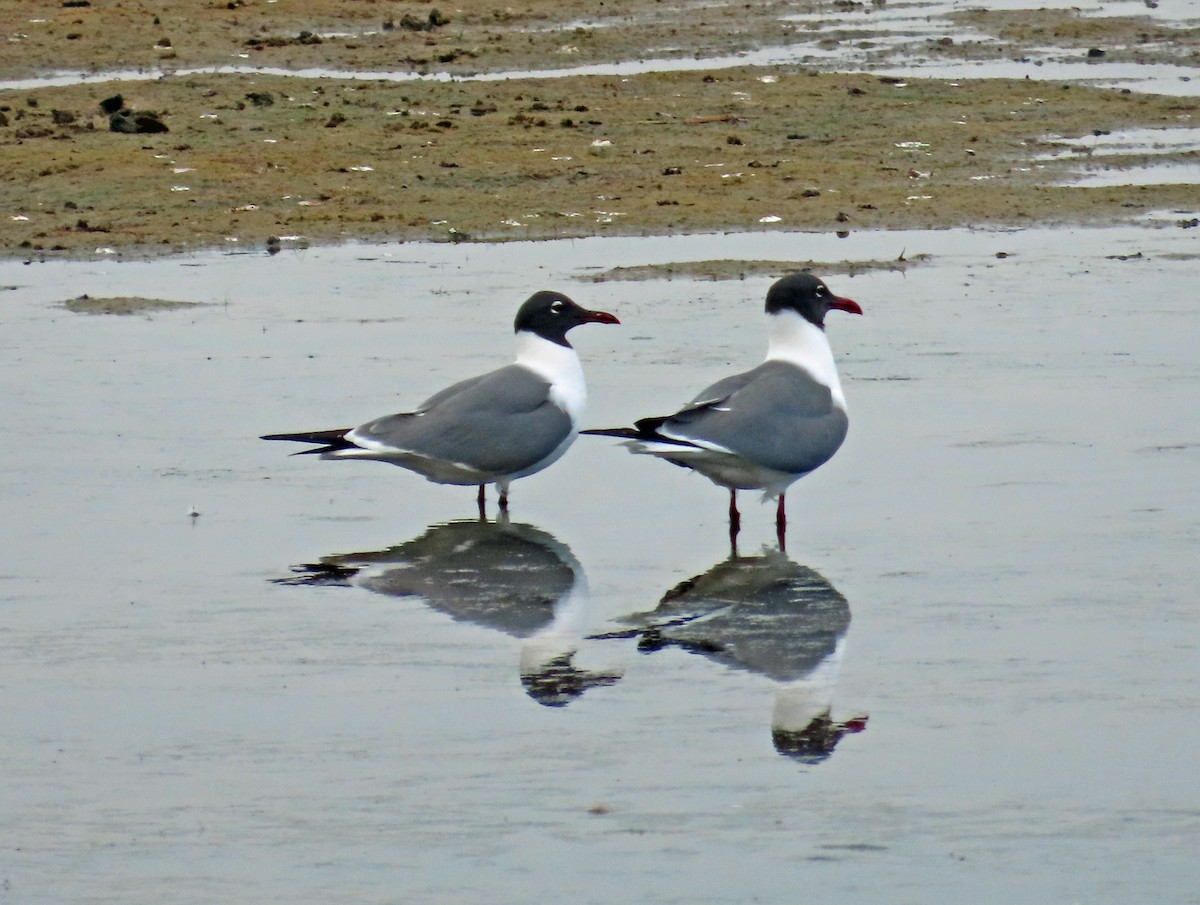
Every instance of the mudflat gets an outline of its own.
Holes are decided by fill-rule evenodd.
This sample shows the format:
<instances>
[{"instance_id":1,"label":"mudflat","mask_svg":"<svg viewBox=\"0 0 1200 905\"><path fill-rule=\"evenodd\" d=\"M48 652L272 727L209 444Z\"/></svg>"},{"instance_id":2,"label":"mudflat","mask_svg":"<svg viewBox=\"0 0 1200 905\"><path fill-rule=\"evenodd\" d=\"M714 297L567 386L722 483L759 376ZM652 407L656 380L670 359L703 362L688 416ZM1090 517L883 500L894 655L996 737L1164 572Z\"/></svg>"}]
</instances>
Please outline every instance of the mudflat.
<instances>
[{"instance_id":1,"label":"mudflat","mask_svg":"<svg viewBox=\"0 0 1200 905\"><path fill-rule=\"evenodd\" d=\"M813 3L734 5L634 2L608 12L580 4L535 2L466 12L427 4L311 3L302 12L286 4L92 3L81 0L54 7L18 2L0 82L0 254L90 256L98 250L135 254L235 245L380 239L491 240L780 228L832 230L1112 221L1200 203L1200 188L1188 183L1079 185L1071 180L1093 137L1134 129L1164 130L1188 125L1200 101L1065 80L912 78L832 71L821 55L872 43L842 20L822 22ZM1195 60L1196 31L1127 18L1083 18L1078 13L1045 11L1020 22L998 12L947 15L947 36L959 27L994 33L995 40L938 39L905 51L939 59L977 59L1056 41L1065 54L1130 55L1135 62ZM794 63L705 67L705 56L792 45ZM617 72L602 65L649 56L689 68ZM129 125L139 118L168 130L145 132ZM1151 159L1150 150L1123 158L1128 166Z\"/></svg>"}]
</instances>

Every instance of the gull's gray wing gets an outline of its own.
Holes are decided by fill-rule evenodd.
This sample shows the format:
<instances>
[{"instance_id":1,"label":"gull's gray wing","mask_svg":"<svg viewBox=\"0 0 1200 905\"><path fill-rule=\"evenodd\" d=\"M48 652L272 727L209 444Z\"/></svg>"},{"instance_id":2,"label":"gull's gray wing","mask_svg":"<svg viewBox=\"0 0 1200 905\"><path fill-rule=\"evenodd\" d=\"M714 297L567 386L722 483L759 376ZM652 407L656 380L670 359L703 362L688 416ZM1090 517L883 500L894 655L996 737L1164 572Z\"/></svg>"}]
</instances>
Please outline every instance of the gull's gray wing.
<instances>
[{"instance_id":1,"label":"gull's gray wing","mask_svg":"<svg viewBox=\"0 0 1200 905\"><path fill-rule=\"evenodd\" d=\"M701 408L723 401L755 379L763 366L723 378L700 392L679 412L677 416L692 408Z\"/></svg>"},{"instance_id":2,"label":"gull's gray wing","mask_svg":"<svg viewBox=\"0 0 1200 905\"><path fill-rule=\"evenodd\" d=\"M471 377L455 383L437 392L422 403L415 411L418 413L427 411L445 400L464 393L477 384L493 376L497 372Z\"/></svg>"},{"instance_id":3,"label":"gull's gray wing","mask_svg":"<svg viewBox=\"0 0 1200 905\"><path fill-rule=\"evenodd\" d=\"M548 457L570 435L573 428L569 416L549 398L550 383L522 366L512 365L458 383L430 397L417 412L386 416L354 429L347 439L384 455L390 450L448 462L459 463L487 474L501 475L519 471Z\"/></svg>"},{"instance_id":4,"label":"gull's gray wing","mask_svg":"<svg viewBox=\"0 0 1200 905\"><path fill-rule=\"evenodd\" d=\"M692 404L657 424L658 432L670 438L688 441L707 447L715 446L731 451L761 465L794 475L810 471L829 459L842 444L849 424L845 412L834 404L830 389L800 368L785 362L769 361L749 371L722 379L699 394Z\"/></svg>"}]
</instances>

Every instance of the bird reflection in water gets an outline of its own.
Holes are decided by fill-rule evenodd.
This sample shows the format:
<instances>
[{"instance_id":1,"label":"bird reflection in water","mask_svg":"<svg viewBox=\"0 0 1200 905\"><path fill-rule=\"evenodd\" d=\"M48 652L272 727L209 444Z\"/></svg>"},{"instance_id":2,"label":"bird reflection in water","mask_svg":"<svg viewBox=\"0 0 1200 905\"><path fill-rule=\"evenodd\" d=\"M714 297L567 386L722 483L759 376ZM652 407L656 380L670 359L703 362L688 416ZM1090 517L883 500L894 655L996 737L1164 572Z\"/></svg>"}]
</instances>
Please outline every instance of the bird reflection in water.
<instances>
[{"instance_id":1,"label":"bird reflection in water","mask_svg":"<svg viewBox=\"0 0 1200 905\"><path fill-rule=\"evenodd\" d=\"M674 646L730 667L760 674L778 682L772 719L772 738L778 753L812 765L827 760L843 736L864 730L868 717L862 714L841 722L832 718L832 703L850 622L849 602L821 574L791 561L781 549L765 550L761 556L738 556L735 550L728 559L666 592L655 610L625 618L634 628L593 637L638 639L638 650L648 653Z\"/></svg>"},{"instance_id":2,"label":"bird reflection in water","mask_svg":"<svg viewBox=\"0 0 1200 905\"><path fill-rule=\"evenodd\" d=\"M568 547L548 533L528 524L512 523L502 516L498 521L455 521L429 527L421 536L382 551L329 555L315 563L295 567L296 576L280 583L355 585L383 595L421 598L427 606L459 620L494 629L521 639L520 677L525 690L537 702L547 706L563 706L580 697L587 689L615 684L621 677L618 671L589 671L575 665L588 594L585 572Z\"/></svg>"}]
</instances>

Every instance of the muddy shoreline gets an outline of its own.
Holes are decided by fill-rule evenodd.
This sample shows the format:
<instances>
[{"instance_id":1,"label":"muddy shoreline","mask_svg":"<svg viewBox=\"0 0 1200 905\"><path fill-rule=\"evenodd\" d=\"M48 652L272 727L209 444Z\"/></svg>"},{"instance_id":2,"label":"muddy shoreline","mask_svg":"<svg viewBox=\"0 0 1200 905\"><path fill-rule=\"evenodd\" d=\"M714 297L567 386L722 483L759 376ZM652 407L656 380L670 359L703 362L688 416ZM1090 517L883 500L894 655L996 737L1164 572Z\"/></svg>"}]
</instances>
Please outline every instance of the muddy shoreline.
<instances>
[{"instance_id":1,"label":"muddy shoreline","mask_svg":"<svg viewBox=\"0 0 1200 905\"><path fill-rule=\"evenodd\" d=\"M762 229L826 231L1129 221L1160 211L1186 224L1200 207L1200 190L1191 178L1124 185L1118 170L1153 162L1194 165L1195 150L1130 152L1108 165L1119 174L1102 185L1074 185L1098 137L1142 128L1166 135L1195 121L1198 100L1060 81L921 79L830 71L831 62L544 78L464 79L469 73L542 69L648 56L701 59L786 41L829 54L848 46L879 56L884 50L852 30L871 16L848 5L838 15L812 3L772 3L753 8L676 4L632 3L601 18L582 5L530 3L518 10L442 11L431 4L316 3L299 15L284 5L239 3L206 8L190 19L183 3L155 5L27 7L0 74L21 78L64 69L84 57L91 72L231 64L369 72L398 67L459 79L398 81L212 71L141 80L44 85L0 90L0 255L30 257L142 256L218 247L265 250L299 244L351 241L493 241ZM1137 60L1191 61L1192 31L1129 18L1099 18L1045 11L1021 24L1010 12L946 16L946 28L990 29L997 40L911 42L888 53L970 58L1057 40L1063 53L1078 57L1083 45L1140 48ZM142 133L135 121L167 130Z\"/></svg>"}]
</instances>

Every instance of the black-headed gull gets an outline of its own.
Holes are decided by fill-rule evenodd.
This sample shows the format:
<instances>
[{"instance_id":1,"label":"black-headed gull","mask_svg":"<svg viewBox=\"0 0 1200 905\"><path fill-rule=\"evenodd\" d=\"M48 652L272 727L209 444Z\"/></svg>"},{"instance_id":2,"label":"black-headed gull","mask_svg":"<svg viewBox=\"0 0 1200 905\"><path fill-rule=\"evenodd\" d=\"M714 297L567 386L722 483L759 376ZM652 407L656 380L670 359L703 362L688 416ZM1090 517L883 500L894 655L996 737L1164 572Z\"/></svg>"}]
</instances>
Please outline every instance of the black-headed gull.
<instances>
[{"instance_id":1,"label":"black-headed gull","mask_svg":"<svg viewBox=\"0 0 1200 905\"><path fill-rule=\"evenodd\" d=\"M794 273L772 284L767 294L768 347L765 361L756 368L718 380L673 415L639 419L633 428L586 430L581 433L623 437L634 452L653 455L697 472L730 491L730 533L735 537L741 522L735 495L739 489L763 489L765 498L778 498L776 526L781 545L786 532L785 492L792 483L829 460L842 444L848 428L845 399L824 326L825 314L834 309L862 315L861 307L853 300L835 295L820 279L808 273Z\"/></svg>"},{"instance_id":2,"label":"black-headed gull","mask_svg":"<svg viewBox=\"0 0 1200 905\"><path fill-rule=\"evenodd\" d=\"M486 483L496 483L501 509L507 509L509 483L540 471L559 459L575 439L586 400L586 386L579 358L565 335L573 328L585 323L619 324L617 317L605 312L587 310L559 292L539 291L522 304L515 318L517 349L516 362L489 373L460 381L430 397L414 411L384 416L354 428L266 435L262 439L312 443L318 446L298 454L316 454L325 459L364 459L381 461L405 467L437 483L479 486L478 503L482 512Z\"/></svg>"}]
</instances>

